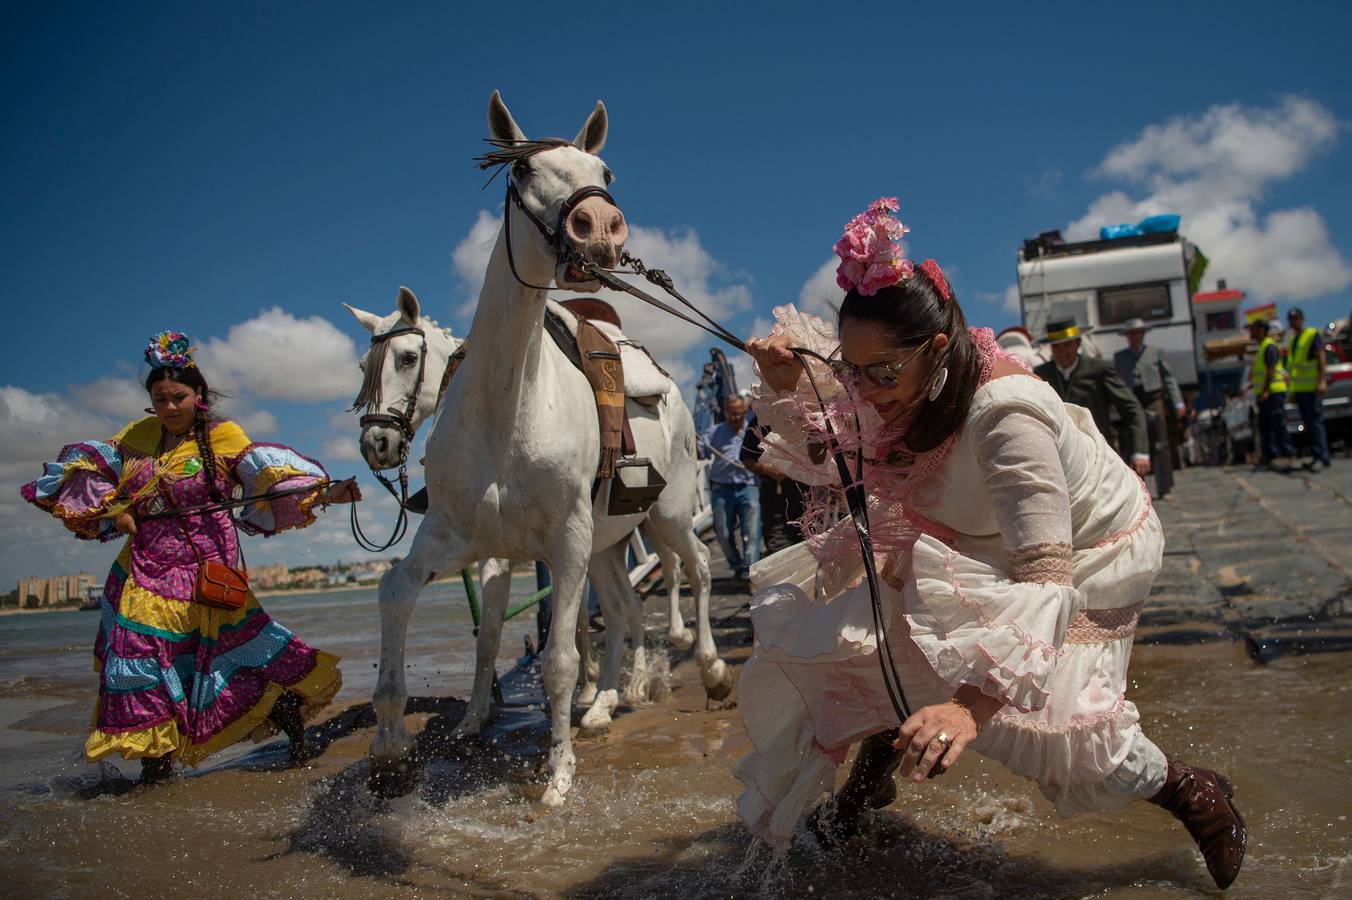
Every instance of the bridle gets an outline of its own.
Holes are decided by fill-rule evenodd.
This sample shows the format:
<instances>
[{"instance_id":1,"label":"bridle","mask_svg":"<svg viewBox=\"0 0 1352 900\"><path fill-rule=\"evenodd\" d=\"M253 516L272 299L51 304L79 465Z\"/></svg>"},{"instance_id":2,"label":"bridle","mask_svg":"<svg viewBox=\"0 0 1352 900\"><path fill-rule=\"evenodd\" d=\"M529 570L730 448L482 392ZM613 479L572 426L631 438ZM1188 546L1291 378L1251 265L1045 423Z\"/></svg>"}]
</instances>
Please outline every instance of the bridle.
<instances>
[{"instance_id":1,"label":"bridle","mask_svg":"<svg viewBox=\"0 0 1352 900\"><path fill-rule=\"evenodd\" d=\"M350 522L354 538L362 548L370 552L383 552L398 543L406 533L408 526L408 488L407 459L416 432L413 421L426 373L427 335L423 328L416 325L406 325L372 336L361 390L351 407L352 411L367 409L358 421L362 431L370 427L387 427L397 429L402 437L396 480L384 476L384 470L367 460L372 474L399 504L399 511L391 537L382 544L370 539L359 524L356 503L351 506ZM388 352L388 342L395 337L417 333L421 343L418 368L412 392L402 407L390 405L382 413L383 370ZM447 388L452 370L449 364L440 384L437 399L438 406ZM399 481L397 491L393 481Z\"/></svg>"},{"instance_id":2,"label":"bridle","mask_svg":"<svg viewBox=\"0 0 1352 900\"><path fill-rule=\"evenodd\" d=\"M516 208L532 223L554 252L556 269L571 262L585 271L586 258L568 243L565 237L565 224L569 216L580 203L590 197L600 197L612 206L619 207L610 193L601 185L586 185L573 192L563 202L554 223L550 225L526 205L511 171L514 165L527 165L534 155L561 147L574 146L572 142L559 138L547 138L535 141L487 139L496 149L475 158L480 170L497 169L483 186L488 187L502 172L506 171L506 198L504 204L504 227L509 267L516 281L527 288L547 291L554 288L550 285L535 285L523 279L516 268L512 246L512 208Z\"/></svg>"},{"instance_id":3,"label":"bridle","mask_svg":"<svg viewBox=\"0 0 1352 900\"><path fill-rule=\"evenodd\" d=\"M513 206L520 210L535 227L554 251L556 269L568 263L579 265L585 262L585 257L569 244L564 235L564 225L569 215L584 200L590 197L600 197L613 206L617 206L611 194L600 185L588 185L578 189L566 198L561 206L555 225L551 227L526 205L514 180L509 175L507 179L507 196L504 208L504 223L509 267L515 279L525 287L540 290L552 290L550 285L535 285L525 281L517 271L512 248L511 211Z\"/></svg>"}]
</instances>

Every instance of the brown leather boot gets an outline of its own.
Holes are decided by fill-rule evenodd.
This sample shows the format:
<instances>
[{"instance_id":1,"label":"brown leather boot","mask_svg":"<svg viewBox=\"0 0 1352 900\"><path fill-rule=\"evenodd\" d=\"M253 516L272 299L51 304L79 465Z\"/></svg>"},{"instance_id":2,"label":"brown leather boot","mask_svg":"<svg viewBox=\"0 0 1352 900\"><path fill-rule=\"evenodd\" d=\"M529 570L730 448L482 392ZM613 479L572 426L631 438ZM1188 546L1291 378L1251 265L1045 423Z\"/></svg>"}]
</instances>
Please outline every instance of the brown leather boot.
<instances>
[{"instance_id":1,"label":"brown leather boot","mask_svg":"<svg viewBox=\"0 0 1352 900\"><path fill-rule=\"evenodd\" d=\"M1170 812L1183 823L1203 854L1208 870L1219 888L1225 889L1235 880L1241 867L1247 843L1247 826L1231 799L1234 790L1228 780L1219 773L1169 760L1165 785L1149 800Z\"/></svg>"},{"instance_id":2,"label":"brown leather boot","mask_svg":"<svg viewBox=\"0 0 1352 900\"><path fill-rule=\"evenodd\" d=\"M847 780L830 802L818 806L809 816L807 824L824 846L836 846L857 832L860 820L866 810L886 808L898 797L893 775L904 753L892 747L892 741L896 739L898 731L893 729L864 739Z\"/></svg>"}]
</instances>

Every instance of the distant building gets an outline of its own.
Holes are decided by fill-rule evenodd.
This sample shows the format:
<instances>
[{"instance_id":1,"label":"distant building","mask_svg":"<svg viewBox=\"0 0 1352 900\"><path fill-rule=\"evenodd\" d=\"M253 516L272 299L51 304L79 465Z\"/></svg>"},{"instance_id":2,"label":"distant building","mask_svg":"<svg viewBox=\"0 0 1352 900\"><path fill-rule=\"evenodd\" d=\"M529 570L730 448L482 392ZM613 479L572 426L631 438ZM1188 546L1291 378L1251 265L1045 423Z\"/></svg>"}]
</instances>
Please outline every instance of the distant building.
<instances>
[{"instance_id":1,"label":"distant building","mask_svg":"<svg viewBox=\"0 0 1352 900\"><path fill-rule=\"evenodd\" d=\"M1247 344L1248 336L1241 307L1247 297L1244 291L1227 288L1226 281L1220 280L1215 291L1195 293L1192 300L1195 326L1197 358L1203 366L1196 405L1198 409L1223 406L1226 395L1240 392L1245 362L1243 354L1228 354L1234 344L1242 347Z\"/></svg>"},{"instance_id":2,"label":"distant building","mask_svg":"<svg viewBox=\"0 0 1352 900\"><path fill-rule=\"evenodd\" d=\"M290 583L292 579L288 567L283 564L273 564L253 567L249 568L249 580L252 587L256 589L273 589Z\"/></svg>"},{"instance_id":3,"label":"distant building","mask_svg":"<svg viewBox=\"0 0 1352 900\"><path fill-rule=\"evenodd\" d=\"M91 590L99 585L92 574L85 573L47 578L32 577L21 579L18 584L17 591L19 605L28 608L38 608L51 606L78 605L85 601Z\"/></svg>"}]
</instances>

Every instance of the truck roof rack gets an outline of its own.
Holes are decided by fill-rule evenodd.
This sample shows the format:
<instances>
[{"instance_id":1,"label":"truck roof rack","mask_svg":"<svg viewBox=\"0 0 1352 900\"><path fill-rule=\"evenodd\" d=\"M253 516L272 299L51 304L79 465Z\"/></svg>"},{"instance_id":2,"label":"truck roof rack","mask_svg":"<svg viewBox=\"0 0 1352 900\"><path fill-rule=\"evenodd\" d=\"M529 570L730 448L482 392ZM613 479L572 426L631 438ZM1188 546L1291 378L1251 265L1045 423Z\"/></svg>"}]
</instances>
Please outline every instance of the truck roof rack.
<instances>
[{"instance_id":1,"label":"truck roof rack","mask_svg":"<svg viewBox=\"0 0 1352 900\"><path fill-rule=\"evenodd\" d=\"M1177 231L1144 234L1117 238L1109 240L1098 240L1067 243L1063 240L1059 231L1049 231L1024 241L1020 254L1020 260L1026 261L1037 258L1072 256L1123 248L1161 245L1178 242L1180 237Z\"/></svg>"}]
</instances>

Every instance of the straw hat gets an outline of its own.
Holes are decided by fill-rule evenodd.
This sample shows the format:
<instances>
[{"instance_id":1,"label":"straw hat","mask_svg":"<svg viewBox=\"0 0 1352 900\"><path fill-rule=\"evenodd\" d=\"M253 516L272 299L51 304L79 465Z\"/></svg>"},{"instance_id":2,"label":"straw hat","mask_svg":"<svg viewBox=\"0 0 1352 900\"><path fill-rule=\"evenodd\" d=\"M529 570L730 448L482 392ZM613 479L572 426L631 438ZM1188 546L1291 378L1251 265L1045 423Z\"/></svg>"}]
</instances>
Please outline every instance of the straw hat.
<instances>
[{"instance_id":1,"label":"straw hat","mask_svg":"<svg viewBox=\"0 0 1352 900\"><path fill-rule=\"evenodd\" d=\"M1046 334L1041 338L1041 342L1054 345L1078 339L1094 331L1092 327L1080 327L1072 316L1048 321Z\"/></svg>"}]
</instances>

